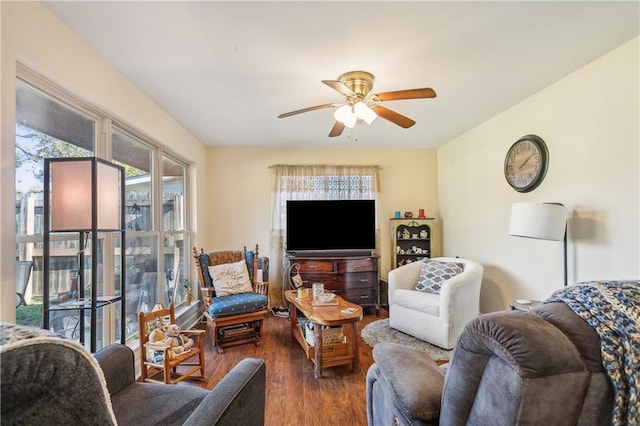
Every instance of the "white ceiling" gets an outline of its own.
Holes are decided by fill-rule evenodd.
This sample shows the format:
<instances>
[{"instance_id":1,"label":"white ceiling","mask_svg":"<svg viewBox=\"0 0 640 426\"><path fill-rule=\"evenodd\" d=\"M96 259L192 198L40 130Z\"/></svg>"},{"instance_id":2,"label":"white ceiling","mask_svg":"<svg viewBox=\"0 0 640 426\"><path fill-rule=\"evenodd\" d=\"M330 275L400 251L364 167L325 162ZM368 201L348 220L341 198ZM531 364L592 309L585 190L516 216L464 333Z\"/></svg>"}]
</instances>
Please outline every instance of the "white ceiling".
<instances>
[{"instance_id":1,"label":"white ceiling","mask_svg":"<svg viewBox=\"0 0 640 426\"><path fill-rule=\"evenodd\" d=\"M639 34L639 2L483 2L479 1L347 2L336 1L258 2L183 1L171 2L44 2L49 9L204 143L213 146L252 146L311 147L342 146L419 148L438 147L512 106ZM376 75L373 92L430 87L438 93L435 99L388 101L383 105L415 120L418 124L406 130L379 117L371 126L363 124L335 139L327 136L334 122L331 108L279 119L278 114L323 103L340 102L343 97L320 81L337 79L343 72L363 69Z\"/></svg>"}]
</instances>

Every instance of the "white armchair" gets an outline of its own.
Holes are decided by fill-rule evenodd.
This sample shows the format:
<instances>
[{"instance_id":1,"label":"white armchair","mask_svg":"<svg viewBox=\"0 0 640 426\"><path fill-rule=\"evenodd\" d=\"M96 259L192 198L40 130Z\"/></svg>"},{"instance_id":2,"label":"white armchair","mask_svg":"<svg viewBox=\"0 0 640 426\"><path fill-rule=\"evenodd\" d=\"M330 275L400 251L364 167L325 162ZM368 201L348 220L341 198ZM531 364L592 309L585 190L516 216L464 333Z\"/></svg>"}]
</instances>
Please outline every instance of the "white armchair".
<instances>
[{"instance_id":1,"label":"white armchair","mask_svg":"<svg viewBox=\"0 0 640 426\"><path fill-rule=\"evenodd\" d=\"M437 346L447 349L452 349L460 332L467 323L479 315L479 302L481 282L484 269L479 263L467 259L459 258L442 257L430 259L445 262L454 262L464 264L464 271L446 281L438 294L424 292L415 290L420 274L422 262L413 262L390 271L388 277L389 319L391 327Z\"/></svg>"}]
</instances>

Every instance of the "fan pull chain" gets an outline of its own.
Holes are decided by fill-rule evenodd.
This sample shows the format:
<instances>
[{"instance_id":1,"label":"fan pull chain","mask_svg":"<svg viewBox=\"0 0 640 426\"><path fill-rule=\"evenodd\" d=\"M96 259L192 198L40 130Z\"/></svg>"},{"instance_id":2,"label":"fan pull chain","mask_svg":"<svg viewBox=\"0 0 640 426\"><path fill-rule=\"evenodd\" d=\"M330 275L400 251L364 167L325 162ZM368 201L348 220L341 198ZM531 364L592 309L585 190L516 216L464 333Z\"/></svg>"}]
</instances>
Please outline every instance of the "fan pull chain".
<instances>
[{"instance_id":1,"label":"fan pull chain","mask_svg":"<svg viewBox=\"0 0 640 426\"><path fill-rule=\"evenodd\" d=\"M358 142L359 140L358 133L357 128L358 130L358 124L357 121L353 128L354 134L354 142ZM351 131L349 130L346 137L351 138Z\"/></svg>"}]
</instances>

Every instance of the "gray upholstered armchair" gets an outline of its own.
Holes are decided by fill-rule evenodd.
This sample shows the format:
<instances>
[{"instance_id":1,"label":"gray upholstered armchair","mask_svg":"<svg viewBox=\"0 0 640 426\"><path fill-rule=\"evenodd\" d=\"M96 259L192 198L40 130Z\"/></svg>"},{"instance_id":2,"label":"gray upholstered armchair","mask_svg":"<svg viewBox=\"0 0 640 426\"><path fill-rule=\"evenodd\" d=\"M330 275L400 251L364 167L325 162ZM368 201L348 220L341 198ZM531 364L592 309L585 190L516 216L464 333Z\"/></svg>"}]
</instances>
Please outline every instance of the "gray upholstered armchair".
<instances>
[{"instance_id":1,"label":"gray upholstered armchair","mask_svg":"<svg viewBox=\"0 0 640 426\"><path fill-rule=\"evenodd\" d=\"M263 425L265 402L265 366L263 360L254 358L243 359L210 391L194 386L143 383L135 381L133 352L127 346L116 344L108 346L93 356L76 342L53 336L42 330L20 327L10 324L0 324L1 387L0 391L2 424L21 424L116 425L168 425L173 424L196 425Z\"/></svg>"},{"instance_id":2,"label":"gray upholstered armchair","mask_svg":"<svg viewBox=\"0 0 640 426\"><path fill-rule=\"evenodd\" d=\"M603 368L600 353L600 338L594 329L562 303L547 303L529 313L515 312L498 312L479 317L466 326L456 346L452 360L445 368L440 367L427 355L415 349L389 343L376 345L374 349L375 362L367 373L367 412L369 425L424 425L429 424L452 425L603 425L612 423L614 389Z\"/></svg>"}]
</instances>

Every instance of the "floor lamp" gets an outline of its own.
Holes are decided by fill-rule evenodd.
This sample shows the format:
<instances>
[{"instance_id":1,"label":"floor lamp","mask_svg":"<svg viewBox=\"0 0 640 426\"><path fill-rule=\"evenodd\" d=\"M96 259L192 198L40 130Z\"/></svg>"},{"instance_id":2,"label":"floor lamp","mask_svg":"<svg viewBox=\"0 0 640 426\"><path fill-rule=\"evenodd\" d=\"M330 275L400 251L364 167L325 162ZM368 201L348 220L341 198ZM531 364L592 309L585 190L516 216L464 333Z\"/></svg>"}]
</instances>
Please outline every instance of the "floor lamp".
<instances>
[{"instance_id":1,"label":"floor lamp","mask_svg":"<svg viewBox=\"0 0 640 426\"><path fill-rule=\"evenodd\" d=\"M567 275L567 235L566 231L567 217L568 210L564 205L557 203L540 203L522 202L513 204L511 213L509 234L514 236L546 240L559 241L563 241L563 258L564 286L566 287L568 282Z\"/></svg>"},{"instance_id":2,"label":"floor lamp","mask_svg":"<svg viewBox=\"0 0 640 426\"><path fill-rule=\"evenodd\" d=\"M50 314L65 315L64 311L79 311L79 341L84 344L84 320L85 312L90 312L90 350L94 353L97 349L97 309L112 303L121 302L120 321L120 342L124 343L125 294L124 289L125 266L124 247L125 243L124 216L124 168L120 166L95 157L82 157L78 158L48 158L44 160L44 188L43 281L44 314L43 325L47 330L50 326ZM50 248L52 235L58 233L77 233L79 249L77 255L78 277L77 286L78 296L76 300L57 304L52 306L50 298ZM114 245L120 245L114 252L114 268L111 275L98 273L100 259L105 258L104 245L99 242L99 234L105 238L108 233L113 233ZM90 256L90 294L85 298L85 256ZM105 278L117 277L118 281L112 289L105 287ZM110 295L97 293L109 291ZM63 252L59 247L55 247L59 252Z\"/></svg>"}]
</instances>

